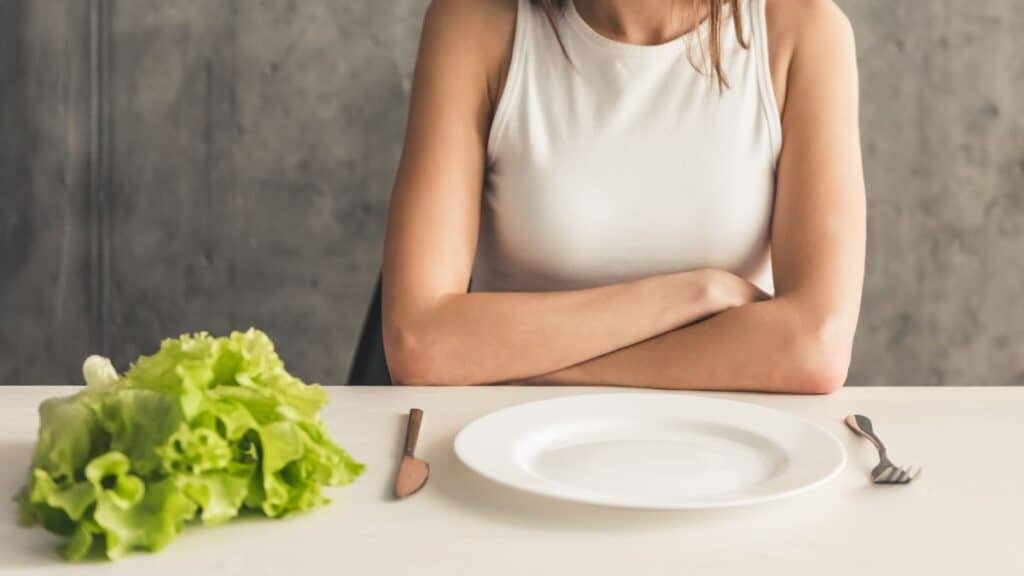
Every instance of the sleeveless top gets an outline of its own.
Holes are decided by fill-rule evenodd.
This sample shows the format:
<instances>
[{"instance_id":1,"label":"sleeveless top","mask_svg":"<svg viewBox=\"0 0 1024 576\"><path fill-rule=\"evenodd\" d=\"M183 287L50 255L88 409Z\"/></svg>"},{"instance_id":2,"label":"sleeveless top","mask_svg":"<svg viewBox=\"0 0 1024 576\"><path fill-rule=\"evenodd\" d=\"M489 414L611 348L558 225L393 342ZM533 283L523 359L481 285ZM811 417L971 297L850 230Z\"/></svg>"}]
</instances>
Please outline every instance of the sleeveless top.
<instances>
[{"instance_id":1,"label":"sleeveless top","mask_svg":"<svg viewBox=\"0 0 1024 576\"><path fill-rule=\"evenodd\" d=\"M586 23L569 0L556 22L565 53L543 11L528 0L519 0L514 42L507 78L489 132L478 245L470 289L474 291L546 291L592 287L664 273L711 267L732 271L772 294L769 239L777 161L781 145L781 126L768 63L764 0L741 0L740 8L749 50L741 47L728 8L723 10L721 45L722 66L729 86L719 90L716 80L707 73L700 42L709 33L706 21L684 36L653 46L622 43L600 35Z\"/></svg>"}]
</instances>

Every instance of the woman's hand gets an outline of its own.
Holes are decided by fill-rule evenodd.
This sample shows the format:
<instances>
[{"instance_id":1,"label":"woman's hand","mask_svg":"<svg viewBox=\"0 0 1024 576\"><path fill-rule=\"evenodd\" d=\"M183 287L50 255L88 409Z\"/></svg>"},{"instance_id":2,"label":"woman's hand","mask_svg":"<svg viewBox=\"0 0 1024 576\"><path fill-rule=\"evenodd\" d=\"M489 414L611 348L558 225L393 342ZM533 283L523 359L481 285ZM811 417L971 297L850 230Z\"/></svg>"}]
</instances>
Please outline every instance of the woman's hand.
<instances>
[{"instance_id":1,"label":"woman's hand","mask_svg":"<svg viewBox=\"0 0 1024 576\"><path fill-rule=\"evenodd\" d=\"M719 269L705 269L700 271L703 275L709 301L712 305L712 315L728 309L770 299L769 295L747 280L733 273Z\"/></svg>"}]
</instances>

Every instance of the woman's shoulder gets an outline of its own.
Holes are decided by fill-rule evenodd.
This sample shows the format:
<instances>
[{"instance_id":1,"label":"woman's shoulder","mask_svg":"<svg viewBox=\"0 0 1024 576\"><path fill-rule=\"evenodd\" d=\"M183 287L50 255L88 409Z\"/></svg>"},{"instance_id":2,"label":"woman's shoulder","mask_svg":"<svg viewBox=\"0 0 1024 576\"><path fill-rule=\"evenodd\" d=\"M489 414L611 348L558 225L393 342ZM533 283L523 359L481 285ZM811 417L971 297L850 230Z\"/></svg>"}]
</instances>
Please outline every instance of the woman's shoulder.
<instances>
[{"instance_id":1,"label":"woman's shoulder","mask_svg":"<svg viewBox=\"0 0 1024 576\"><path fill-rule=\"evenodd\" d=\"M495 103L501 90L511 57L514 41L518 0L432 0L425 14L420 51L431 50L436 52L436 57L443 60L457 60L460 68L470 67L482 72L486 77L488 97Z\"/></svg>"},{"instance_id":2,"label":"woman's shoulder","mask_svg":"<svg viewBox=\"0 0 1024 576\"><path fill-rule=\"evenodd\" d=\"M791 36L794 41L817 30L823 30L833 33L840 31L851 31L850 20L834 0L765 0L765 11L768 18L769 31L775 31L783 35Z\"/></svg>"},{"instance_id":3,"label":"woman's shoulder","mask_svg":"<svg viewBox=\"0 0 1024 576\"><path fill-rule=\"evenodd\" d=\"M471 28L462 31L472 34L479 34L490 31L491 26L514 28L518 0L431 0L426 13L427 23L433 19L440 20L446 25L467 26Z\"/></svg>"},{"instance_id":4,"label":"woman's shoulder","mask_svg":"<svg viewBox=\"0 0 1024 576\"><path fill-rule=\"evenodd\" d=\"M423 31L425 35L430 34L448 39L446 44L465 48L463 55L495 59L510 51L515 29L518 0L432 0L428 7L424 18Z\"/></svg>"},{"instance_id":5,"label":"woman's shoulder","mask_svg":"<svg viewBox=\"0 0 1024 576\"><path fill-rule=\"evenodd\" d=\"M766 0L765 8L769 41L788 54L802 45L817 44L821 42L844 43L853 41L852 27L848 18L834 0Z\"/></svg>"},{"instance_id":6,"label":"woman's shoulder","mask_svg":"<svg viewBox=\"0 0 1024 576\"><path fill-rule=\"evenodd\" d=\"M854 55L854 39L852 26L848 18L834 0L764 0L770 65L779 103L783 108L791 68L798 53L825 61L833 61L837 55Z\"/></svg>"}]
</instances>

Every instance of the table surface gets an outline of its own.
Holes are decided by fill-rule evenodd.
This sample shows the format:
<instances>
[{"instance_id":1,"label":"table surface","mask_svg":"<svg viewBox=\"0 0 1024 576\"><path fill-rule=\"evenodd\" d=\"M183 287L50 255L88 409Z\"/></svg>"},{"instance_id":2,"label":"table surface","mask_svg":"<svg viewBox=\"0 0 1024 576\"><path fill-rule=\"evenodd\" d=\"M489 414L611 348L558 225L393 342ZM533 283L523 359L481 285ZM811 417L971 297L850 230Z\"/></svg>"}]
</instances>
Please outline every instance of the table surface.
<instances>
[{"instance_id":1,"label":"table surface","mask_svg":"<svg viewBox=\"0 0 1024 576\"><path fill-rule=\"evenodd\" d=\"M563 502L517 492L479 477L457 461L451 446L456 431L474 418L509 405L543 398L596 392L593 388L497 387L469 388L329 387L331 401L323 416L338 441L369 467L355 485L329 491L334 501L329 507L285 520L246 519L215 527L190 527L159 554L136 553L116 563L62 564L53 551L57 539L40 529L16 526L14 503L0 498L0 574L112 574L253 576L289 574L520 574L632 574L827 574L834 575L899 574L1024 574L1024 495L1024 451L1024 388L849 388L830 396L806 397L780 395L667 392L733 398L787 411L825 427L841 440L851 458L838 478L813 491L788 500L751 507L712 511L634 511ZM36 406L46 397L73 393L73 388L0 387L0 494L14 494L24 478L37 426ZM854 411L870 415L897 463L920 463L925 472L909 486L872 486L867 476L877 457L869 444L845 429L841 418ZM431 463L431 480L421 492L404 501L392 501L391 487L405 426L405 413L413 406L426 411L417 454Z\"/></svg>"}]
</instances>

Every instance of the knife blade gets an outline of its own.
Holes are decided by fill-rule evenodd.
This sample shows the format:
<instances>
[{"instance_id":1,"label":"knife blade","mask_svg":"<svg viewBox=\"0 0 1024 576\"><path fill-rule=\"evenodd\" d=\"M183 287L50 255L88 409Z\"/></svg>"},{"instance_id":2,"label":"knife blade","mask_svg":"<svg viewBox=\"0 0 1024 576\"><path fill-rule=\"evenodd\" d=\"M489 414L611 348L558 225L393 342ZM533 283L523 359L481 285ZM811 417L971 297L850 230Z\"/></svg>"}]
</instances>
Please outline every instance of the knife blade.
<instances>
[{"instance_id":1,"label":"knife blade","mask_svg":"<svg viewBox=\"0 0 1024 576\"><path fill-rule=\"evenodd\" d=\"M421 409L415 408L409 411L404 450L395 481L395 495L397 499L405 498L419 491L425 484L429 475L429 464L425 461L414 456L414 452L418 439L423 413Z\"/></svg>"}]
</instances>

